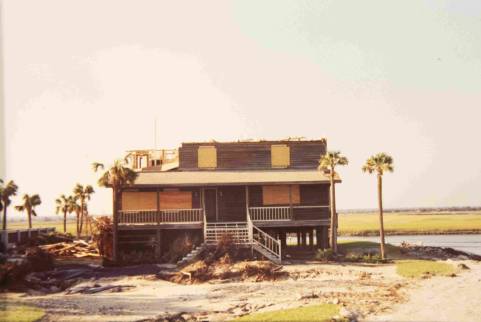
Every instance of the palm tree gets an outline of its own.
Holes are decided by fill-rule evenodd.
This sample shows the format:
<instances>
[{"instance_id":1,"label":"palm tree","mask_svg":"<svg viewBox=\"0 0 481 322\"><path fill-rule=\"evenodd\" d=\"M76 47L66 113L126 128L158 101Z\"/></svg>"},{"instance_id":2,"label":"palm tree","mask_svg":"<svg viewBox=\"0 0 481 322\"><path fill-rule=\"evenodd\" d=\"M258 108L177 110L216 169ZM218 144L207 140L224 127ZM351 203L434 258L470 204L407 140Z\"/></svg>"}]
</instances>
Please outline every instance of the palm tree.
<instances>
[{"instance_id":1,"label":"palm tree","mask_svg":"<svg viewBox=\"0 0 481 322\"><path fill-rule=\"evenodd\" d=\"M23 200L23 204L15 206L16 210L21 212L26 211L27 213L28 219L29 229L32 229L32 215L37 216L37 215L34 208L42 203L39 195L35 194L31 196L27 194L24 194L22 198Z\"/></svg>"},{"instance_id":2,"label":"palm tree","mask_svg":"<svg viewBox=\"0 0 481 322\"><path fill-rule=\"evenodd\" d=\"M111 188L113 195L113 208L112 206L113 214L113 261L117 261L117 242L118 236L117 232L118 220L117 212L118 206L118 196L122 187L126 185L133 184L138 175L136 172L127 166L127 160L116 160L112 166L102 174L98 181L98 186ZM104 169L104 165L100 163L93 163L93 169L96 173L100 169Z\"/></svg>"},{"instance_id":3,"label":"palm tree","mask_svg":"<svg viewBox=\"0 0 481 322\"><path fill-rule=\"evenodd\" d=\"M74 197L78 200L80 204L80 219L78 223L78 238L82 232L83 227L83 223L85 219L86 215L87 201L91 199L91 194L94 193L94 189L91 185L83 186L81 184L77 184L74 188L73 193L74 193Z\"/></svg>"},{"instance_id":4,"label":"palm tree","mask_svg":"<svg viewBox=\"0 0 481 322\"><path fill-rule=\"evenodd\" d=\"M11 197L15 196L17 194L18 186L11 180L4 185L3 180L2 181L0 185L0 197L2 205L1 207L3 211L3 220L2 229L5 230L7 229L7 209L11 202Z\"/></svg>"},{"instance_id":5,"label":"palm tree","mask_svg":"<svg viewBox=\"0 0 481 322\"><path fill-rule=\"evenodd\" d=\"M385 239L384 235L383 212L382 189L382 177L385 172L394 172L393 162L393 158L385 153L379 153L375 155L370 157L362 168L362 172L367 172L370 174L375 173L377 174L378 192L379 217L380 223L380 236L381 242L380 244L381 258L385 260Z\"/></svg>"},{"instance_id":6,"label":"palm tree","mask_svg":"<svg viewBox=\"0 0 481 322\"><path fill-rule=\"evenodd\" d=\"M337 229L338 223L336 206L335 189L335 178L336 174L335 170L336 166L343 166L348 165L348 159L344 156L338 151L328 151L326 154L322 155L320 160L318 170L326 172L329 174L330 182L330 195L331 229L330 234L331 248L336 255L337 252Z\"/></svg>"},{"instance_id":7,"label":"palm tree","mask_svg":"<svg viewBox=\"0 0 481 322\"><path fill-rule=\"evenodd\" d=\"M71 204L71 200L74 198L71 196L66 197L63 193L60 197L55 200L56 206L56 212L57 214L62 213L63 215L63 230L65 234L67 231L66 226L67 218L67 214L71 213L72 211Z\"/></svg>"}]
</instances>

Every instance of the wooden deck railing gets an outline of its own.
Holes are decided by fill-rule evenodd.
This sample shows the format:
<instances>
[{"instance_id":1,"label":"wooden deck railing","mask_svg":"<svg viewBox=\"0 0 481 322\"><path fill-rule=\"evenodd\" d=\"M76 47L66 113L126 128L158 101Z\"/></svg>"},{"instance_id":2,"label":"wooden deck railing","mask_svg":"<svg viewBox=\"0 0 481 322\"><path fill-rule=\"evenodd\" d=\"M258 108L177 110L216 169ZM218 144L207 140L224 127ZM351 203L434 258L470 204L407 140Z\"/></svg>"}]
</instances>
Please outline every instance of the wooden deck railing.
<instances>
[{"instance_id":1,"label":"wooden deck railing","mask_svg":"<svg viewBox=\"0 0 481 322\"><path fill-rule=\"evenodd\" d=\"M281 206L259 207L249 207L249 211L250 217L252 221L286 221L295 220L294 215L295 210L310 209L318 209L329 208L329 206L313 205L308 206L306 205L291 206L293 207L285 206Z\"/></svg>"},{"instance_id":2,"label":"wooden deck railing","mask_svg":"<svg viewBox=\"0 0 481 322\"><path fill-rule=\"evenodd\" d=\"M151 210L119 211L119 224L153 224L176 223L202 223L204 219L203 216L203 210L200 208L196 208L192 209L166 209L158 211L156 210Z\"/></svg>"}]
</instances>

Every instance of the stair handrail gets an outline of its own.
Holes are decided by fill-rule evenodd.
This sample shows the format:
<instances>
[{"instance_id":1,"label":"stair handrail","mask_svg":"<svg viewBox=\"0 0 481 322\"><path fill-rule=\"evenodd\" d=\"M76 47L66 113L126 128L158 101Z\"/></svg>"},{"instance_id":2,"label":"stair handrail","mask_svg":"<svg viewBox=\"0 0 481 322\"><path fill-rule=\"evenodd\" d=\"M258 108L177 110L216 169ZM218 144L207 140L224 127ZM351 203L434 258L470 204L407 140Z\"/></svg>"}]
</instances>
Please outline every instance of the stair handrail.
<instances>
[{"instance_id":1,"label":"stair handrail","mask_svg":"<svg viewBox=\"0 0 481 322\"><path fill-rule=\"evenodd\" d=\"M249 230L249 237L253 244L257 244L270 253L275 256L281 261L282 259L281 241L272 237L268 234L253 224L248 210L247 212L247 219ZM258 236L256 239L254 232L255 230Z\"/></svg>"}]
</instances>

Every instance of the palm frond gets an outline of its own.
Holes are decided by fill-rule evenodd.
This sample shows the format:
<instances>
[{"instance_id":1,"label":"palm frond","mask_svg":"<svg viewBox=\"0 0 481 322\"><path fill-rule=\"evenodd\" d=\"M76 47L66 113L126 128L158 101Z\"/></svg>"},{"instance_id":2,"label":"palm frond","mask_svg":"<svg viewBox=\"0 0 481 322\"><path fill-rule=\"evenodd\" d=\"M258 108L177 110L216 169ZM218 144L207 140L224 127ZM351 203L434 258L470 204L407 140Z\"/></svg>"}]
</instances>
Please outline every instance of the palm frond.
<instances>
[{"instance_id":1,"label":"palm frond","mask_svg":"<svg viewBox=\"0 0 481 322\"><path fill-rule=\"evenodd\" d=\"M385 153L378 153L378 154L371 156L362 167L362 171L371 174L375 172L379 175L383 175L386 172L393 172L394 170L393 162L393 158L389 155Z\"/></svg>"},{"instance_id":2,"label":"palm frond","mask_svg":"<svg viewBox=\"0 0 481 322\"><path fill-rule=\"evenodd\" d=\"M104 165L102 163L94 162L92 164L92 168L94 172L96 172L100 169L104 169Z\"/></svg>"}]
</instances>

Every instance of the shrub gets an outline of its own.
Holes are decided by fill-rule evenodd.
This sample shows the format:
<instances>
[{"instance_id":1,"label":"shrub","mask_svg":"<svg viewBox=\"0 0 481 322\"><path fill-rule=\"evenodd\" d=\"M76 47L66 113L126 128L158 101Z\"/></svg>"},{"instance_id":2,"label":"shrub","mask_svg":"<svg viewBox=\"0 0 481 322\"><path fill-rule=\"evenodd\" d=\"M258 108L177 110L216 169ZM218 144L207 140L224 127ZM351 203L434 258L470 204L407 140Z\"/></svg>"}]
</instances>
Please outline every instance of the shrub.
<instances>
[{"instance_id":1,"label":"shrub","mask_svg":"<svg viewBox=\"0 0 481 322\"><path fill-rule=\"evenodd\" d=\"M328 249L322 250L324 249L319 249L316 254L315 257L315 259L323 261L326 261L335 259L335 256L332 250L333 249Z\"/></svg>"}]
</instances>

